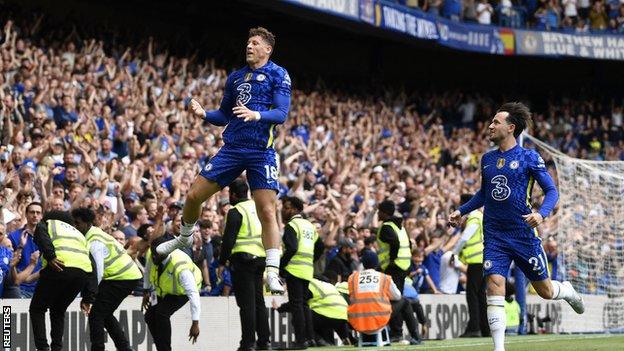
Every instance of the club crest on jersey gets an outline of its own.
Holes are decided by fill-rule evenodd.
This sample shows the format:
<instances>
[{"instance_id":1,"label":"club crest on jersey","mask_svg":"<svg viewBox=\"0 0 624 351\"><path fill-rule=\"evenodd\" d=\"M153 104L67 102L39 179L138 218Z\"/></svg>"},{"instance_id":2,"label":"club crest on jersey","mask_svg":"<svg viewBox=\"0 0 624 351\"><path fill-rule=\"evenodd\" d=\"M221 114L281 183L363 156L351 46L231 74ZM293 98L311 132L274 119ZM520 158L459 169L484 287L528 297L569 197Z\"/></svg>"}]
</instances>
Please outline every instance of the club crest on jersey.
<instances>
[{"instance_id":1,"label":"club crest on jersey","mask_svg":"<svg viewBox=\"0 0 624 351\"><path fill-rule=\"evenodd\" d=\"M266 76L263 74L259 74L256 76L256 80L261 82L265 80Z\"/></svg>"},{"instance_id":2,"label":"club crest on jersey","mask_svg":"<svg viewBox=\"0 0 624 351\"><path fill-rule=\"evenodd\" d=\"M519 166L519 162L516 160L515 160L511 162L509 166L512 169L517 169Z\"/></svg>"},{"instance_id":3,"label":"club crest on jersey","mask_svg":"<svg viewBox=\"0 0 624 351\"><path fill-rule=\"evenodd\" d=\"M253 74L252 73L248 73L246 74L245 75L244 80L247 81L251 80Z\"/></svg>"},{"instance_id":4,"label":"club crest on jersey","mask_svg":"<svg viewBox=\"0 0 624 351\"><path fill-rule=\"evenodd\" d=\"M505 163L505 159L503 158L499 158L497 162L497 168L500 169L504 167Z\"/></svg>"}]
</instances>

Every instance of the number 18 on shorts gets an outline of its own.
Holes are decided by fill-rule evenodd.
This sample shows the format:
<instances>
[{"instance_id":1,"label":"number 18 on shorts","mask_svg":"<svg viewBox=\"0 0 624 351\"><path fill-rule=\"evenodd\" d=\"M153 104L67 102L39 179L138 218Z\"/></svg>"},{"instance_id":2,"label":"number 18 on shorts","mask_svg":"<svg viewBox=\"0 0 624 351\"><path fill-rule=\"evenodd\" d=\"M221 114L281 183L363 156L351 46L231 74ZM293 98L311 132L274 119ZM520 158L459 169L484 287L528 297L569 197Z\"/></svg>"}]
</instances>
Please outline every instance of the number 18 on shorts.
<instances>
[{"instance_id":1,"label":"number 18 on shorts","mask_svg":"<svg viewBox=\"0 0 624 351\"><path fill-rule=\"evenodd\" d=\"M279 190L279 185L278 181L279 175L279 162L278 157L274 149L270 148L262 150L258 149L241 148L225 145L217 153L206 165L199 174L209 180L217 182L221 188L226 187L235 179L245 171L251 190L262 189L266 189Z\"/></svg>"}]
</instances>

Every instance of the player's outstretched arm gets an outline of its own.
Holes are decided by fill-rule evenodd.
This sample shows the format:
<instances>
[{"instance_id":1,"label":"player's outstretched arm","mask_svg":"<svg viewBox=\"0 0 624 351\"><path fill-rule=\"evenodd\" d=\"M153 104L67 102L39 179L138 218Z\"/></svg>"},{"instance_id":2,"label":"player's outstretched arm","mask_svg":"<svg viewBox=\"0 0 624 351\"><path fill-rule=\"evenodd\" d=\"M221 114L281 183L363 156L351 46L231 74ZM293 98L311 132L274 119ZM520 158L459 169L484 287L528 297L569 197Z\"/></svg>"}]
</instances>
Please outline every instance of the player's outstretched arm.
<instances>
[{"instance_id":1,"label":"player's outstretched arm","mask_svg":"<svg viewBox=\"0 0 624 351\"><path fill-rule=\"evenodd\" d=\"M459 225L459 222L462 216L475 210L483 206L485 201L484 194L480 188L475 194L468 202L463 205L449 216L449 223L451 226L455 226Z\"/></svg>"},{"instance_id":2,"label":"player's outstretched arm","mask_svg":"<svg viewBox=\"0 0 624 351\"><path fill-rule=\"evenodd\" d=\"M219 126L224 126L228 124L229 120L226 114L222 110L221 108L217 110L211 111L206 112L199 102L192 98L189 104L189 109L193 115L203 118L208 122L214 125Z\"/></svg>"}]
</instances>

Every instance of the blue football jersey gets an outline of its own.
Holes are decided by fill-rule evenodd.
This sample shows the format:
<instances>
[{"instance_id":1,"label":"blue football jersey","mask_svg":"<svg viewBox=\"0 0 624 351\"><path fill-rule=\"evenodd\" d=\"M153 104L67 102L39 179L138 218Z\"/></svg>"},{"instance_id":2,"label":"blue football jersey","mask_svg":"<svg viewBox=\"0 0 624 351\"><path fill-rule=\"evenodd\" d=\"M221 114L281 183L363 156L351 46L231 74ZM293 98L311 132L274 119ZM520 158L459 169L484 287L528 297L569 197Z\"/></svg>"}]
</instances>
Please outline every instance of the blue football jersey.
<instances>
[{"instance_id":1,"label":"blue football jersey","mask_svg":"<svg viewBox=\"0 0 624 351\"><path fill-rule=\"evenodd\" d=\"M534 183L536 179L543 189L555 188L543 160L535 150L526 149L517 145L513 148L504 152L497 149L484 154L481 161L482 182L481 187L481 194L484 198L484 225L486 238L494 233L507 233L517 238L536 236L536 231L527 224L522 216L532 213L530 199ZM543 218L549 213L542 213Z\"/></svg>"},{"instance_id":2,"label":"blue football jersey","mask_svg":"<svg viewBox=\"0 0 624 351\"><path fill-rule=\"evenodd\" d=\"M291 82L287 70L270 61L265 66L254 70L247 66L230 74L227 79L223 99L220 110L224 112L230 119L223 133L224 142L228 145L249 148L260 148L265 149L273 146L276 123L262 119L258 121L245 122L232 113L232 108L239 104L244 105L251 110L261 112L268 111L273 107L277 95L290 100L291 90Z\"/></svg>"}]
</instances>

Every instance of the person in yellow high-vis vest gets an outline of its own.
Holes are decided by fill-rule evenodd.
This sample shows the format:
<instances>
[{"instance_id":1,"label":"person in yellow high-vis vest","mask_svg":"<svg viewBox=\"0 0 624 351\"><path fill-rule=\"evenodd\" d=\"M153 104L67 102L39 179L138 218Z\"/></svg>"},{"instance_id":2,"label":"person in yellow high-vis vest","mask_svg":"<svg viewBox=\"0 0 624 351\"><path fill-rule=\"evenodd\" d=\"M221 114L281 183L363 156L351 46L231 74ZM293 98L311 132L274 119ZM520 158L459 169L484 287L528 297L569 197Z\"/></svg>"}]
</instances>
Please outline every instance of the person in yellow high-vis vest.
<instances>
[{"instance_id":1,"label":"person in yellow high-vis vest","mask_svg":"<svg viewBox=\"0 0 624 351\"><path fill-rule=\"evenodd\" d=\"M515 298L515 287L513 283L506 282L506 293L504 306L505 310L506 318L506 328L505 335L518 335L518 329L520 324L521 316L521 308L519 304Z\"/></svg>"},{"instance_id":2,"label":"person in yellow high-vis vest","mask_svg":"<svg viewBox=\"0 0 624 351\"><path fill-rule=\"evenodd\" d=\"M170 317L190 300L190 306L192 323L188 336L194 345L200 332L199 327L199 319L201 312L201 305L199 295L202 279L201 270L196 266L188 255L182 251L162 244L168 242L167 237L161 236L152 241L146 255L146 263L144 279L144 296L141 308L146 310L145 321L152 336L157 350L162 351L171 351L171 326Z\"/></svg>"},{"instance_id":3,"label":"person in yellow high-vis vest","mask_svg":"<svg viewBox=\"0 0 624 351\"><path fill-rule=\"evenodd\" d=\"M95 263L97 280L91 282L98 285L90 290L97 290L97 294L93 296L82 296L81 309L88 315L91 346L91 351L103 351L105 343L104 327L108 332L109 336L113 339L116 349L122 351L131 351L132 349L125 334L118 321L113 314L122 301L137 287L143 275L140 269L124 248L115 238L94 225L96 217L95 212L87 208L77 208L71 212L77 229L85 235L91 255Z\"/></svg>"},{"instance_id":4,"label":"person in yellow high-vis vest","mask_svg":"<svg viewBox=\"0 0 624 351\"><path fill-rule=\"evenodd\" d=\"M282 220L286 224L282 240L284 245L284 252L280 265L283 269L282 273L286 278L288 298L291 305L292 321L295 332L295 344L288 349L304 349L315 344L312 326L311 314L304 297L307 293L309 281L313 278L314 270L313 265L323 252L324 246L317 233L315 225L301 216L304 205L302 200L296 197L284 197L282 201Z\"/></svg>"},{"instance_id":5,"label":"person in yellow high-vis vest","mask_svg":"<svg viewBox=\"0 0 624 351\"><path fill-rule=\"evenodd\" d=\"M489 336L490 332L487 317L487 305L485 291L485 281L483 277L483 213L479 210L474 210L467 217L462 227L463 230L460 238L453 250L454 255L463 263L467 265L466 297L469 314L469 320L465 331L460 337L474 337ZM462 205L470 200L473 194L462 194L460 200Z\"/></svg>"},{"instance_id":6,"label":"person in yellow high-vis vest","mask_svg":"<svg viewBox=\"0 0 624 351\"><path fill-rule=\"evenodd\" d=\"M78 293L82 291L84 295L93 295L93 291L83 291L90 274L94 271L93 264L84 235L73 226L73 221L69 212L57 211L51 211L43 215L43 219L35 227L34 240L42 254L42 267L39 279L29 309L36 350L63 350L63 341L65 314L67 308L76 297ZM52 342L49 346L46 337L45 313L50 309L51 331Z\"/></svg>"},{"instance_id":7,"label":"person in yellow high-vis vest","mask_svg":"<svg viewBox=\"0 0 624 351\"><path fill-rule=\"evenodd\" d=\"M405 229L402 225L402 217L395 216L396 206L392 200L384 200L378 206L378 218L382 223L377 232L378 257L380 268L382 272L391 276L398 289L402 292L411 262L411 243ZM391 336L394 340L402 338L402 327L403 319L401 314L394 314L390 323L390 332Z\"/></svg>"},{"instance_id":8,"label":"person in yellow high-vis vest","mask_svg":"<svg viewBox=\"0 0 624 351\"><path fill-rule=\"evenodd\" d=\"M218 276L222 273L225 266L229 262L232 275L232 282L239 311L241 324L241 338L239 351L256 350L267 350L271 347L268 315L264 301L263 288L263 276L266 256L262 240L262 227L256 211L255 202L248 197L249 188L246 182L240 178L229 184L229 201L232 206L227 214L219 258ZM256 341L256 332L259 337Z\"/></svg>"},{"instance_id":9,"label":"person in yellow high-vis vest","mask_svg":"<svg viewBox=\"0 0 624 351\"><path fill-rule=\"evenodd\" d=\"M348 305L347 300L343 297L334 284L316 279L312 279L309 283L308 287L311 295L307 302L312 312L312 317L314 329L317 339L317 343L320 347L323 342L328 345L335 345L334 338L334 331L338 334L344 345L349 345L352 343L349 337L348 320L347 311Z\"/></svg>"}]
</instances>

